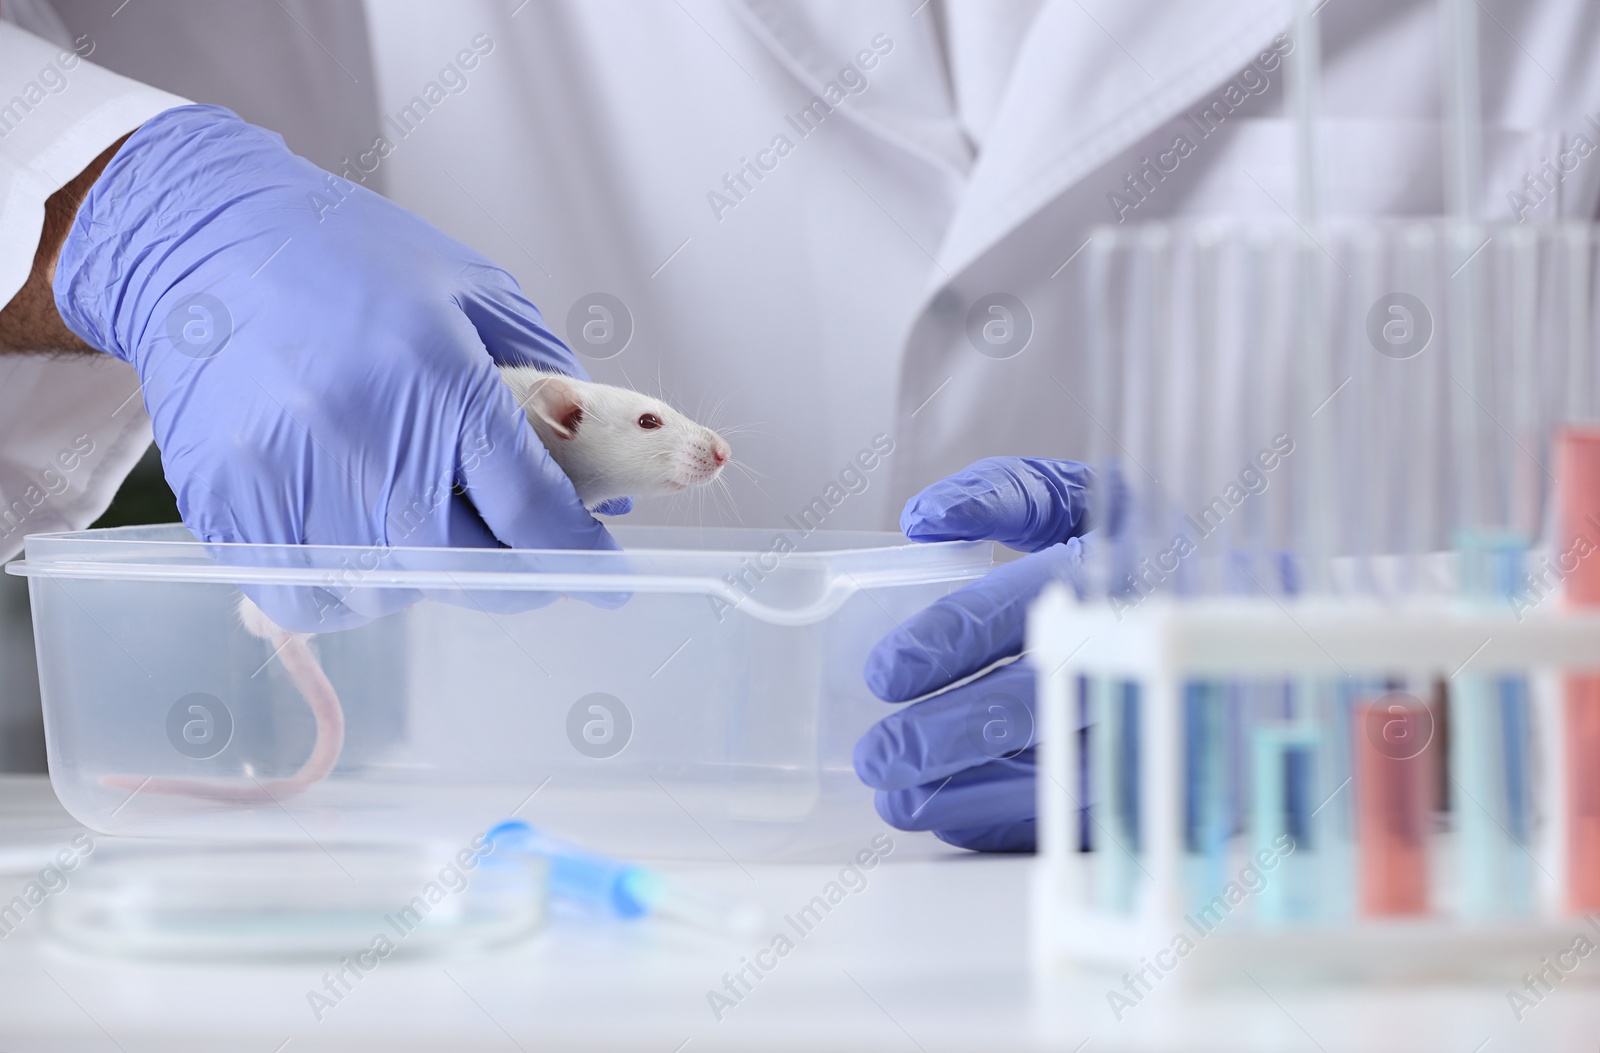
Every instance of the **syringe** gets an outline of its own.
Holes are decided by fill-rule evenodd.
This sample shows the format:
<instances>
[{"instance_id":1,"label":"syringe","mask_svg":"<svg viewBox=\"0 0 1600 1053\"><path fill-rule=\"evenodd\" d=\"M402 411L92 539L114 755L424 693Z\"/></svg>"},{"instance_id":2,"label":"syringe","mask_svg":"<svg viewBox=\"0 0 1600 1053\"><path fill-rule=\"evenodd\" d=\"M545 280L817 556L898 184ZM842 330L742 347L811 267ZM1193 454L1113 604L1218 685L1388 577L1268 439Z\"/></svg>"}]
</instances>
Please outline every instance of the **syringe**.
<instances>
[{"instance_id":1,"label":"syringe","mask_svg":"<svg viewBox=\"0 0 1600 1053\"><path fill-rule=\"evenodd\" d=\"M660 917L705 930L732 936L749 936L759 929L764 916L759 907L750 902L692 891L648 867L595 854L549 836L520 820L507 820L490 829L486 835L497 853L534 855L548 861L548 890L551 897L617 918Z\"/></svg>"}]
</instances>

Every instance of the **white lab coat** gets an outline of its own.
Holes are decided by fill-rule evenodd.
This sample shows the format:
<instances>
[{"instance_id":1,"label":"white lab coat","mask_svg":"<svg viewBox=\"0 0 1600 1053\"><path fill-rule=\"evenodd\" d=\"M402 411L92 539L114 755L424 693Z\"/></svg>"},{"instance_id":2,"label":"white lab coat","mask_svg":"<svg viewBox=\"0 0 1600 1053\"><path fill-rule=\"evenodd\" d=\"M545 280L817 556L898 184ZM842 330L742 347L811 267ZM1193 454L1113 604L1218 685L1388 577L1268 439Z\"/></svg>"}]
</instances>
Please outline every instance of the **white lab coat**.
<instances>
[{"instance_id":1,"label":"white lab coat","mask_svg":"<svg viewBox=\"0 0 1600 1053\"><path fill-rule=\"evenodd\" d=\"M83 527L105 508L119 484L152 440L150 423L136 397L139 382L130 367L103 355L54 358L26 355L0 355L0 559L15 553L27 533ZM27 279L42 225L45 199L133 126L184 100L102 71L80 57L89 47L74 49L73 42L45 8L31 7L22 11L36 27L56 38L54 45L0 23L0 302L8 301Z\"/></svg>"},{"instance_id":2,"label":"white lab coat","mask_svg":"<svg viewBox=\"0 0 1600 1053\"><path fill-rule=\"evenodd\" d=\"M924 5L833 0L534 0L388 1L367 5L373 85L348 38L331 48L316 19L341 5L297 6L299 26L255 49L321 75L348 125L351 97L375 98L377 119L340 157L314 159L380 189L511 268L558 334L580 341L586 295L604 292L623 301L632 320L632 341L615 357L584 360L597 379L662 389L687 409L753 428L733 436L736 454L761 476L733 482L740 520L773 525L822 498L834 527L889 527L910 492L980 456L1009 453L1080 456L1087 445L1077 254L1094 224L1198 214L1274 214L1292 199L1289 136L1281 114L1281 0L936 0ZM1322 193L1329 214L1424 214L1442 211L1434 4L1423 0L1331 0L1320 12L1325 54ZM1583 117L1600 111L1599 17L1579 1L1488 0L1483 32L1487 216L1513 218L1512 191L1580 133L1600 142ZM40 415L12 418L31 400L60 409L103 389L112 406L131 389L126 375L85 380L83 366L53 363L36 368L27 393L0 384L0 459L24 468L66 434ZM994 292L1016 297L1031 316L1031 342L1009 359L979 353L966 333L971 305ZM1594 216L1600 165L1590 161L1527 217ZM116 472L105 471L44 524L80 525L109 498ZM639 516L695 520L725 513L711 507L645 505ZM1190 118L1219 99L1239 105L1205 137ZM1148 168L1183 135L1193 147L1159 183ZM18 246L0 240L0 298L9 295ZM855 455L877 442L894 448L870 473L857 470ZM169 26L147 43L183 55L204 42L177 39ZM0 495L9 500L23 475L0 470ZM20 184L0 165L0 202ZM1142 170L1151 190L1132 195L1127 180ZM18 74L0 63L0 100ZM104 17L95 32L110 41L117 32Z\"/></svg>"}]
</instances>

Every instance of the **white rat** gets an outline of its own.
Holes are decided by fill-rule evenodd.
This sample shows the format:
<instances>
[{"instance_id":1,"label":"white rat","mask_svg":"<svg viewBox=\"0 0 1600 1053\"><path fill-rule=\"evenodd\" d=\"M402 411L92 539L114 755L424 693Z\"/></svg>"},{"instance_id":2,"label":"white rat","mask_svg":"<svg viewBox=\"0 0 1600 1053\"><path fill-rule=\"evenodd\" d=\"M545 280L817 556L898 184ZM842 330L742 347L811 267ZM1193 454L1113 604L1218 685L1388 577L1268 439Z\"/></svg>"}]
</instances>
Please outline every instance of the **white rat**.
<instances>
[{"instance_id":1,"label":"white rat","mask_svg":"<svg viewBox=\"0 0 1600 1053\"><path fill-rule=\"evenodd\" d=\"M615 497L664 495L712 482L732 455L729 444L717 433L693 421L661 401L625 388L589 382L528 367L505 367L500 370L539 437L573 484L585 506L591 509Z\"/></svg>"},{"instance_id":2,"label":"white rat","mask_svg":"<svg viewBox=\"0 0 1600 1053\"><path fill-rule=\"evenodd\" d=\"M501 367L501 374L543 443L573 484L582 503L590 509L618 497L664 495L712 482L731 459L728 441L657 399L623 388L586 381L530 367ZM292 776L248 785L217 783L185 778L106 776L104 785L135 791L233 801L273 801L297 794L326 777L336 764L343 746L344 724L341 702L308 643L312 634L287 632L272 621L247 597L241 596L236 613L247 632L268 642L309 706L316 721L316 739L310 756Z\"/></svg>"}]
</instances>

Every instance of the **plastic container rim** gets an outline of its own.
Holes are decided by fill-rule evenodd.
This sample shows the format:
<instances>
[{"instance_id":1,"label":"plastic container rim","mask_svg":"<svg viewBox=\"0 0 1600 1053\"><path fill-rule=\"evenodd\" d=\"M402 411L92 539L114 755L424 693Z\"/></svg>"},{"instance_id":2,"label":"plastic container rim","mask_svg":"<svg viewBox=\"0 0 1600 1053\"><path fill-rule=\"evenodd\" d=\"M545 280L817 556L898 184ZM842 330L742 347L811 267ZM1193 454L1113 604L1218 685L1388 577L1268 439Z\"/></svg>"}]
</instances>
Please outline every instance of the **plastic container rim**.
<instances>
[{"instance_id":1,"label":"plastic container rim","mask_svg":"<svg viewBox=\"0 0 1600 1053\"><path fill-rule=\"evenodd\" d=\"M357 570L339 558L378 551L378 546L308 546L285 544L208 543L192 539L120 537L116 534L148 528L122 527L30 535L27 557L5 564L7 573L29 578L279 586L327 586L332 575L353 574L340 587L393 589L702 594L715 597L765 620L799 624L835 611L850 595L865 588L945 582L977 578L990 569L990 542L962 541L915 543L889 531L837 531L853 540L874 537L901 542L876 546L789 552L778 557L784 565L825 574L822 591L796 603L767 603L729 581L752 557L770 555L771 548L689 549L639 547L622 550L517 549L391 547L382 549L383 560L401 564ZM453 553L481 563L548 558L552 565L501 569L439 568ZM295 554L296 565L218 561L218 554ZM210 561L172 562L114 558L119 551L204 555ZM875 553L899 555L902 565L869 567L850 564ZM74 543L68 552L40 552L41 543L46 550L58 543ZM435 566L404 567L408 555ZM745 531L753 538L762 536L764 528L725 528ZM100 560L84 550L85 544L107 556ZM767 564L760 569L770 574L778 564Z\"/></svg>"}]
</instances>

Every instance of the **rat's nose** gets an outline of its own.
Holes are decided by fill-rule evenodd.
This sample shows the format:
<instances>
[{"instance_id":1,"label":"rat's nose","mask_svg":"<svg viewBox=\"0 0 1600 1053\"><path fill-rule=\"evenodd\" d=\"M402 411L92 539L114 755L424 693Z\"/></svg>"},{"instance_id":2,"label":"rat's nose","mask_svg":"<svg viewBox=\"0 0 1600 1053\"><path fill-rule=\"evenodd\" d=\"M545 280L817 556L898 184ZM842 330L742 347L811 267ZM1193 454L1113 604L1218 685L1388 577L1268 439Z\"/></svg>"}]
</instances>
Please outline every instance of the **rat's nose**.
<instances>
[{"instance_id":1,"label":"rat's nose","mask_svg":"<svg viewBox=\"0 0 1600 1053\"><path fill-rule=\"evenodd\" d=\"M732 449L724 442L719 441L712 446L712 456L715 463L719 466L723 465L729 458Z\"/></svg>"}]
</instances>

